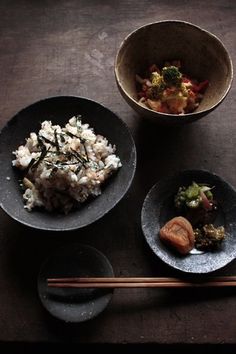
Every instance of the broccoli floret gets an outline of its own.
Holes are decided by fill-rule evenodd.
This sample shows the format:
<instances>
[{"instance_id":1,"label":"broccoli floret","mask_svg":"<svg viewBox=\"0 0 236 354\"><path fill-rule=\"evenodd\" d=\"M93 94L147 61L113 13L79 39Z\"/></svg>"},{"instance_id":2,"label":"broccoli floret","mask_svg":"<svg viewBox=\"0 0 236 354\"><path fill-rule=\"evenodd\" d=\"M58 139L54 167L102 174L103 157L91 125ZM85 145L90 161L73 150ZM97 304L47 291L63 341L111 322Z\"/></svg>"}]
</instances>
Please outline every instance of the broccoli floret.
<instances>
[{"instance_id":1,"label":"broccoli floret","mask_svg":"<svg viewBox=\"0 0 236 354\"><path fill-rule=\"evenodd\" d=\"M162 76L165 82L168 86L180 86L181 84L182 75L179 70L176 66L170 66L168 67L164 67L162 70Z\"/></svg>"}]
</instances>

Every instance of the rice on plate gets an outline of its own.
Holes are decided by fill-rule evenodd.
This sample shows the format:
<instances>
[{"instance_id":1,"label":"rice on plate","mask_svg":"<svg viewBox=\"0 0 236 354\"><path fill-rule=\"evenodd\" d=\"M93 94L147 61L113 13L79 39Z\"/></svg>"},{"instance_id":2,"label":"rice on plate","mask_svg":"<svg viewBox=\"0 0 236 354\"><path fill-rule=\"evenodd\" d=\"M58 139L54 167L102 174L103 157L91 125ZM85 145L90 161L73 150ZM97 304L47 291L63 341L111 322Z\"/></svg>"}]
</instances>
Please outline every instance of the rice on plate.
<instances>
[{"instance_id":1,"label":"rice on plate","mask_svg":"<svg viewBox=\"0 0 236 354\"><path fill-rule=\"evenodd\" d=\"M101 194L101 186L104 181L122 165L119 157L115 155L116 148L115 145L111 145L105 137L101 135L96 135L92 128L87 124L83 124L81 120L81 116L73 116L64 127L57 125L52 125L51 121L45 121L41 124L41 128L38 133L32 132L26 140L26 144L20 146L13 154L17 157L12 162L13 166L25 172L22 182L22 186L24 190L23 198L25 202L25 208L30 211L36 207L43 207L49 211L57 210L66 214L73 208L86 201L89 196L97 196Z\"/></svg>"}]
</instances>

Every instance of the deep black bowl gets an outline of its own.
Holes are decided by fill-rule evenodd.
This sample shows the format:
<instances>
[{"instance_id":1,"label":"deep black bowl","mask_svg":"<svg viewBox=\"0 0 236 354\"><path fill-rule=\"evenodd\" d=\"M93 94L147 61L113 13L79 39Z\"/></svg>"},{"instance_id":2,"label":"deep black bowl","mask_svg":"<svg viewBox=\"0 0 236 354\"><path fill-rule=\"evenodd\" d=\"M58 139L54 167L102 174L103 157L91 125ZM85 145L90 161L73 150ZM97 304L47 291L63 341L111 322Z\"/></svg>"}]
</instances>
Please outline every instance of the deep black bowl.
<instances>
[{"instance_id":1,"label":"deep black bowl","mask_svg":"<svg viewBox=\"0 0 236 354\"><path fill-rule=\"evenodd\" d=\"M25 108L15 115L2 130L0 136L0 159L1 163L0 178L0 205L4 211L17 221L28 226L39 229L55 231L63 231L77 229L85 226L97 220L103 216L109 211L120 201L127 191L131 184L135 172L136 164L136 148L132 137L125 123L115 114L107 108L96 102L86 98L69 96L58 96L39 101ZM11 166L14 158L12 152L16 150L19 145L25 144L25 139L29 136L30 132L37 132L40 128L40 123L45 120L51 120L53 124L63 125L74 115L80 115L82 116L82 122L87 123L94 128L96 134L100 134L106 137L111 144L115 144L117 149L116 154L121 158L122 166L103 186L101 195L84 203L76 210L72 211L67 215L56 213L52 213L42 210L34 210L30 212L25 209L19 183L19 172Z\"/></svg>"},{"instance_id":2,"label":"deep black bowl","mask_svg":"<svg viewBox=\"0 0 236 354\"><path fill-rule=\"evenodd\" d=\"M170 266L187 273L208 273L221 268L236 258L236 192L234 188L220 177L207 171L201 170L187 170L166 178L156 183L150 190L145 199L142 210L142 227L145 238L152 251L163 261ZM213 191L216 201L218 202L219 208L215 222L215 226L224 225L226 233L226 238L219 247L218 249L213 252L198 253L194 254L190 253L184 256L177 254L168 247L160 240L159 233L161 227L168 221L177 215L174 206L174 198L180 186L189 186L194 181L197 183L205 183L215 187Z\"/></svg>"}]
</instances>

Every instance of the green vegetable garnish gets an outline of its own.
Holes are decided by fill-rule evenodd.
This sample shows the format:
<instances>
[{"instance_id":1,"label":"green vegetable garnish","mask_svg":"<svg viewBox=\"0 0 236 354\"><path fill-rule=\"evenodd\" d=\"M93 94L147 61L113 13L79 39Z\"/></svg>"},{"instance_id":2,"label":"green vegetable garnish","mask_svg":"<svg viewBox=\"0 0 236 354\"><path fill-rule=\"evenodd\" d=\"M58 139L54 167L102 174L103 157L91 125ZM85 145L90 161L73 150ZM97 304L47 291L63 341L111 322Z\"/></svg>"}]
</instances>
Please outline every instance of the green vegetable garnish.
<instances>
[{"instance_id":1,"label":"green vegetable garnish","mask_svg":"<svg viewBox=\"0 0 236 354\"><path fill-rule=\"evenodd\" d=\"M193 209L193 208L197 208L201 206L206 209L211 209L211 205L210 203L213 199L213 195L211 191L212 188L206 185L198 184L196 182L192 182L191 186L185 187L180 187L176 196L175 197L175 206L179 209L185 207Z\"/></svg>"},{"instance_id":2,"label":"green vegetable garnish","mask_svg":"<svg viewBox=\"0 0 236 354\"><path fill-rule=\"evenodd\" d=\"M192 185L187 188L185 192L186 198L190 200L195 199L197 199L199 196L200 189L199 185L194 182L193 181Z\"/></svg>"},{"instance_id":3,"label":"green vegetable garnish","mask_svg":"<svg viewBox=\"0 0 236 354\"><path fill-rule=\"evenodd\" d=\"M162 70L162 75L165 83L169 86L178 86L181 84L182 80L182 75L178 68L174 66L170 66L168 67L164 67Z\"/></svg>"}]
</instances>

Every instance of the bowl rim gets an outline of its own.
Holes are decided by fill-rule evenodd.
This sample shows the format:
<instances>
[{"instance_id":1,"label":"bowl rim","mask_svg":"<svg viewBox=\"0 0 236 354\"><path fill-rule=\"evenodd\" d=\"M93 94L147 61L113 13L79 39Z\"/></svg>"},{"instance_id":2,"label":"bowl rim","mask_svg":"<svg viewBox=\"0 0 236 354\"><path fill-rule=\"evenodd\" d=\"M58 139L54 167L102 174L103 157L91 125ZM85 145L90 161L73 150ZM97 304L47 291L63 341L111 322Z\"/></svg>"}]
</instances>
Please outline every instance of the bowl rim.
<instances>
[{"instance_id":1,"label":"bowl rim","mask_svg":"<svg viewBox=\"0 0 236 354\"><path fill-rule=\"evenodd\" d=\"M11 123L14 120L25 111L36 105L49 101L53 100L68 99L78 99L84 101L84 100L101 107L105 110L109 111L113 115L119 120L129 136L132 144L132 154L133 158L132 165L132 172L129 180L125 188L120 196L113 203L112 207L107 209L98 215L90 222L85 222L80 225L76 225L57 228L48 226L40 225L35 225L34 222L22 220L19 216L13 213L9 212L9 208L5 207L4 202L0 199L0 207L9 217L23 225L34 229L46 231L60 232L78 230L85 227L90 225L101 219L106 215L124 198L131 186L133 182L136 171L137 163L137 152L135 142L132 134L128 126L124 120L120 116L114 112L109 108L97 101L86 97L73 95L58 95L54 96L52 95L41 99L36 100L32 103L27 105L23 108L13 114L3 126L0 131L0 138ZM23 204L21 208L24 208Z\"/></svg>"},{"instance_id":2,"label":"bowl rim","mask_svg":"<svg viewBox=\"0 0 236 354\"><path fill-rule=\"evenodd\" d=\"M38 297L41 302L41 304L48 312L52 316L67 323L79 323L86 322L95 318L101 314L111 302L114 293L113 289L105 289L106 291L96 295L86 301L77 301L59 302L55 299L51 298L49 290L47 286L47 282L44 276L49 273L52 267L55 273L55 267L52 266L51 262L56 260L58 256L63 258L63 263L59 265L59 269L64 268L66 256L71 256L71 250L72 252L72 259L77 260L78 265L80 261L77 257L79 252L85 253L86 257L90 256L90 264L93 257L97 257L97 258L102 266L102 273L106 274L106 276L114 276L114 270L110 261L104 253L98 249L88 244L81 243L77 241L67 244L61 245L47 255L44 259L40 267L37 278L37 289ZM71 316L73 310L77 313L77 317ZM70 311L70 305L72 302L75 308ZM86 314L83 314L84 306ZM52 305L54 304L58 305L55 307ZM69 307L69 311L62 311L68 309Z\"/></svg>"},{"instance_id":3,"label":"bowl rim","mask_svg":"<svg viewBox=\"0 0 236 354\"><path fill-rule=\"evenodd\" d=\"M225 98L229 92L232 85L234 73L233 68L233 63L230 55L228 51L223 43L219 37L207 30L199 26L187 21L177 20L166 20L160 21L150 22L139 27L135 29L131 32L124 38L120 44L115 57L115 63L114 67L115 77L117 84L120 90L124 92L127 97L131 100L134 105L148 111L153 114L165 116L165 118L170 119L173 117L185 117L202 115L204 113L211 111L217 107ZM120 54L121 50L126 44L130 39L133 36L142 29L156 25L160 25L164 24L182 24L191 27L195 28L195 29L204 33L211 37L220 44L225 52L229 62L230 74L230 80L228 86L220 100L209 108L203 110L195 111L191 113L187 113L183 115L176 114L172 114L157 112L149 108L142 105L131 96L123 87L119 78L118 67L118 61Z\"/></svg>"}]
</instances>

